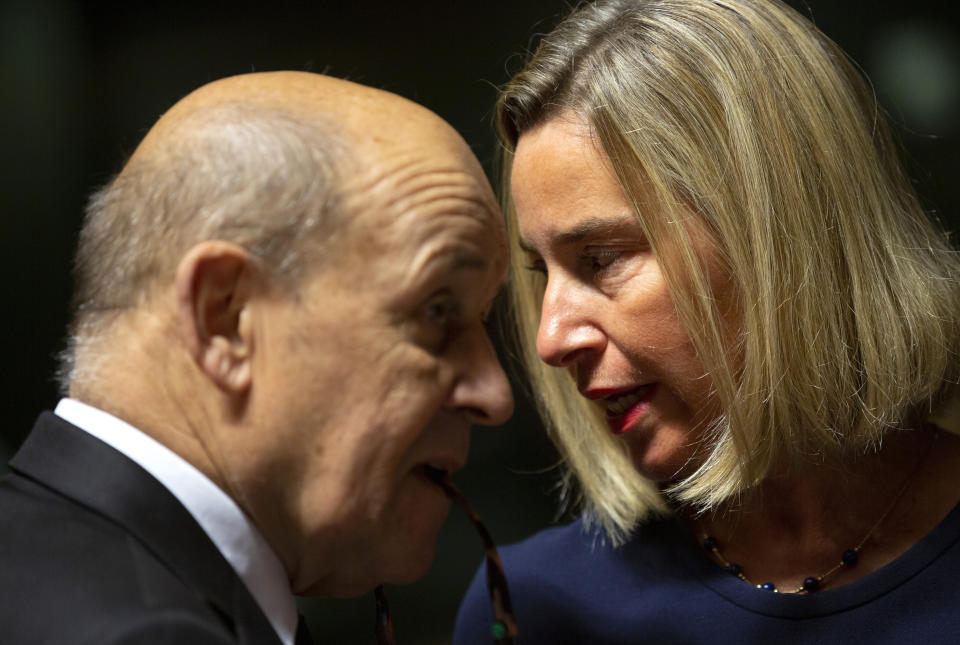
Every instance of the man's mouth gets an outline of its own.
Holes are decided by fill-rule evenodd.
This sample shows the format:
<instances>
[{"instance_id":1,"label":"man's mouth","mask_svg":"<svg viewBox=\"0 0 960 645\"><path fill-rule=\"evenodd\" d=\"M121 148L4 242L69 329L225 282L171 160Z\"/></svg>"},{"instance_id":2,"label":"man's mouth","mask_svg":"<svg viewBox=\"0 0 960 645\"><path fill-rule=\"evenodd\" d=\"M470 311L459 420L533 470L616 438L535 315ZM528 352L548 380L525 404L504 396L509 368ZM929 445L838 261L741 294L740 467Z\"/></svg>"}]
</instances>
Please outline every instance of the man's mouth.
<instances>
[{"instance_id":1,"label":"man's mouth","mask_svg":"<svg viewBox=\"0 0 960 645\"><path fill-rule=\"evenodd\" d=\"M448 471L444 468L436 465L426 464L422 467L425 475L430 479L439 485L442 485L444 481L448 479Z\"/></svg>"},{"instance_id":2,"label":"man's mouth","mask_svg":"<svg viewBox=\"0 0 960 645\"><path fill-rule=\"evenodd\" d=\"M462 463L446 459L436 459L422 463L414 470L421 476L432 483L444 488L444 482L449 482L452 474L460 470Z\"/></svg>"}]
</instances>

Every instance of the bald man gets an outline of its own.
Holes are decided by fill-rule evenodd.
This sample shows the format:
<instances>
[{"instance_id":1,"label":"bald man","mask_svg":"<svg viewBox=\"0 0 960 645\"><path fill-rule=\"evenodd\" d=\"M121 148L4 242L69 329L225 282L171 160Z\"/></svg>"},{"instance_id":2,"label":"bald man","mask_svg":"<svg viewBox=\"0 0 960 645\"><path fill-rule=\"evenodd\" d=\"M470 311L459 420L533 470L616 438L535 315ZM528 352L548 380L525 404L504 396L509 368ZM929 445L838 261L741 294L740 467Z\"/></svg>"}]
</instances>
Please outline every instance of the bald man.
<instances>
[{"instance_id":1,"label":"bald man","mask_svg":"<svg viewBox=\"0 0 960 645\"><path fill-rule=\"evenodd\" d=\"M470 424L501 424L512 411L511 393L482 324L508 268L505 232L484 174L460 136L430 111L396 96L340 80L306 73L268 73L228 78L202 87L172 107L149 132L117 177L92 198L77 247L75 312L65 381L68 397L40 417L0 486L0 641L11 644L304 643L292 595L351 596L383 583L407 583L422 575L432 560L436 535L450 507L444 494L424 473L428 466L455 472L466 460Z\"/></svg>"}]
</instances>

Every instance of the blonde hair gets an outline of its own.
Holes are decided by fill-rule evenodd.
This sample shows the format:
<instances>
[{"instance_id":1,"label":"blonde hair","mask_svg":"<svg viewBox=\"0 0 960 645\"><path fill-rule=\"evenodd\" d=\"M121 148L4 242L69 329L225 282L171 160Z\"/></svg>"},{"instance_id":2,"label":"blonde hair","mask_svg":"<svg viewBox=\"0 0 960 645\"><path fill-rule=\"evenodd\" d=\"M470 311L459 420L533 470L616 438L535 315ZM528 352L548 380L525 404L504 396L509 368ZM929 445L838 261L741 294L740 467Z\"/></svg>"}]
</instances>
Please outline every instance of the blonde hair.
<instances>
[{"instance_id":1,"label":"blonde hair","mask_svg":"<svg viewBox=\"0 0 960 645\"><path fill-rule=\"evenodd\" d=\"M583 5L543 39L527 65L504 87L496 110L504 151L505 206L516 267L521 257L509 185L513 149L523 133L554 118L573 114L590 126L656 252L680 319L712 381L723 415L707 428L702 466L667 491L671 501L705 510L745 492L767 476L778 459L827 460L876 445L884 432L921 421L946 398L958 377L957 354L960 337L960 261L944 235L927 219L904 172L871 88L841 50L804 18L779 0L609 0ZM648 512L667 507L658 489L636 472L623 444L610 433L595 407L579 395L568 373L542 364L534 349L544 283L520 269L513 274L511 291L522 355L547 424L568 468L568 483L578 483L587 517L599 523L615 542L623 539ZM703 221L732 280L741 327L735 348L724 345L720 313L684 221L692 212Z\"/></svg>"}]
</instances>

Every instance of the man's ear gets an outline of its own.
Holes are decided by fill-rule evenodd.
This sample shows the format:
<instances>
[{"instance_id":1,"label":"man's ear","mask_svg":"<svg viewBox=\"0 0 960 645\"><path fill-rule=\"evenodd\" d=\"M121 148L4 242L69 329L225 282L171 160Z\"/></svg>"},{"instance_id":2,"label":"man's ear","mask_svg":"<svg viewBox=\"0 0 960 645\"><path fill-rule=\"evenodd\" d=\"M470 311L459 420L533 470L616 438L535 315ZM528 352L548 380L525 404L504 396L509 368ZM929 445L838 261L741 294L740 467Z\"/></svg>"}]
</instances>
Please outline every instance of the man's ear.
<instances>
[{"instance_id":1,"label":"man's ear","mask_svg":"<svg viewBox=\"0 0 960 645\"><path fill-rule=\"evenodd\" d=\"M248 252L236 244L220 241L205 241L191 248L180 261L175 278L177 305L177 325L179 334L197 365L222 391L235 394L243 394L250 388L252 377L251 363L253 346L252 325L249 306L255 278L252 259Z\"/></svg>"}]
</instances>

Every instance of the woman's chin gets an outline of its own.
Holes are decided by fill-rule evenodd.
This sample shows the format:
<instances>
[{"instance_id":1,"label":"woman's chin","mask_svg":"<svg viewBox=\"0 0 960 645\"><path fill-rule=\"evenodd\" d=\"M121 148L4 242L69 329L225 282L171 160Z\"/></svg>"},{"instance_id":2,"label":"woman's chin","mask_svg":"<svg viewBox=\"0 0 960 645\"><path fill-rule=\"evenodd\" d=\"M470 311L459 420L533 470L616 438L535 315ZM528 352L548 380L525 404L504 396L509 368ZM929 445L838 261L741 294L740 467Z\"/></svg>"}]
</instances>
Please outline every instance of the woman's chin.
<instances>
[{"instance_id":1,"label":"woman's chin","mask_svg":"<svg viewBox=\"0 0 960 645\"><path fill-rule=\"evenodd\" d=\"M639 454L634 450L633 457L634 466L643 477L657 484L661 487L666 487L679 482L695 472L697 466L686 452L682 454L671 453L661 455L649 450Z\"/></svg>"}]
</instances>

